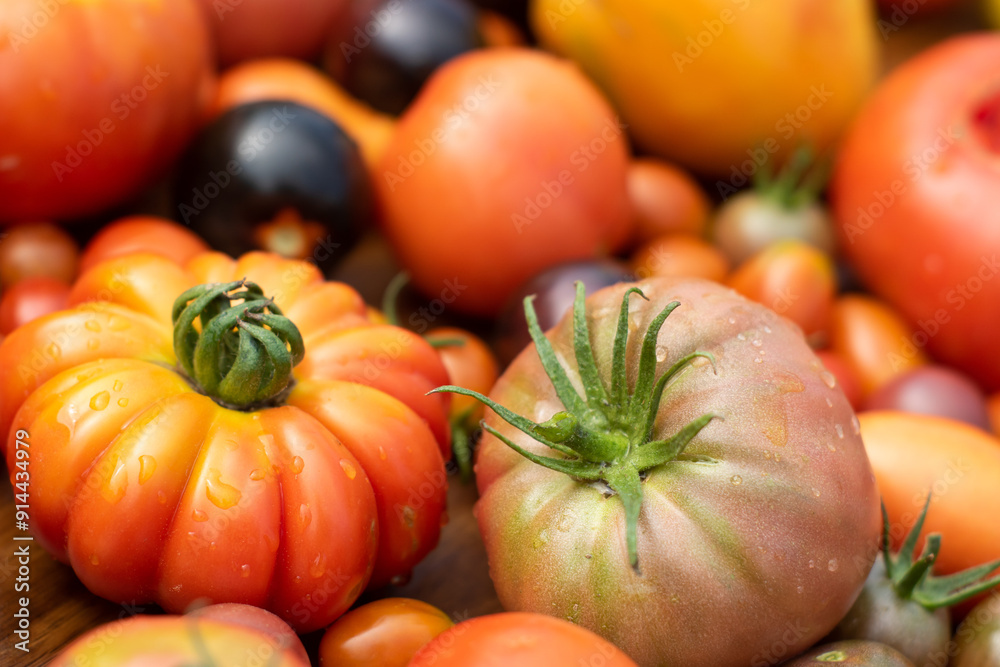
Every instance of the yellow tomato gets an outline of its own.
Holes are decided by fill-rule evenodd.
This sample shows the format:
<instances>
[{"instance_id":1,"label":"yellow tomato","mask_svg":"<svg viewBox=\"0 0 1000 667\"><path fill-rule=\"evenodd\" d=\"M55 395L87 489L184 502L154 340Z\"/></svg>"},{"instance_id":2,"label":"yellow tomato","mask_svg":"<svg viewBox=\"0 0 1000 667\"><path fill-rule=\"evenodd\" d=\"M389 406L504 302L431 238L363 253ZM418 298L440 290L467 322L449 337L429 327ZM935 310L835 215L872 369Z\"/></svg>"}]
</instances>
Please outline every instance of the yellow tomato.
<instances>
[{"instance_id":1,"label":"yellow tomato","mask_svg":"<svg viewBox=\"0 0 1000 667\"><path fill-rule=\"evenodd\" d=\"M782 159L801 143L824 148L837 136L876 78L878 51L876 20L870 0L777 0L757 4L749 0L689 0L683 3L660 0L532 0L531 22L544 47L575 59L611 97L640 147L705 173L730 176L737 188L769 158Z\"/></svg>"}]
</instances>

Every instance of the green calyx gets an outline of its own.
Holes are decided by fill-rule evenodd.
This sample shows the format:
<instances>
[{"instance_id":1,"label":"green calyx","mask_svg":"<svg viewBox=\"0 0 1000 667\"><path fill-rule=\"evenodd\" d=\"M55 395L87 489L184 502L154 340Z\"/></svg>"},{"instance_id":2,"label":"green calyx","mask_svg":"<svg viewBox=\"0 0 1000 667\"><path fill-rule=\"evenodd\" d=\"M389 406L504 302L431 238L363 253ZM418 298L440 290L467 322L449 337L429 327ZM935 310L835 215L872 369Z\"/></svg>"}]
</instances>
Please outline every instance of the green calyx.
<instances>
[{"instance_id":1,"label":"green calyx","mask_svg":"<svg viewBox=\"0 0 1000 667\"><path fill-rule=\"evenodd\" d=\"M245 280L226 283L215 283L196 286L181 294L173 304L174 348L181 368L202 392L221 404L235 409L250 410L272 401L289 386L292 368L304 357L304 345L299 331L263 293L259 285Z\"/></svg>"},{"instance_id":2,"label":"green calyx","mask_svg":"<svg viewBox=\"0 0 1000 667\"><path fill-rule=\"evenodd\" d=\"M613 345L611 377L608 387L601 379L592 349L585 311L585 288L577 281L573 313L574 346L577 368L584 391L583 397L574 388L551 343L541 330L529 295L524 302L526 319L542 365L565 409L540 424L514 413L478 392L454 386L438 387L435 392L446 391L474 397L489 407L501 418L527 435L563 456L559 457L541 456L527 451L487 424L482 427L530 461L585 482L604 482L624 503L627 527L627 546L631 565L638 574L637 527L642 501L642 481L646 472L680 457L689 443L716 415L706 414L691 422L669 438L653 440L654 424L663 394L669 382L699 356L715 364L714 356L705 352L694 352L679 359L660 378L655 377L657 336L665 320L680 304L670 303L651 321L642 343L635 386L628 392L626 353L629 325L629 298L633 293L646 298L639 288L630 288L624 294Z\"/></svg>"},{"instance_id":3,"label":"green calyx","mask_svg":"<svg viewBox=\"0 0 1000 667\"><path fill-rule=\"evenodd\" d=\"M793 154L787 163L775 175L771 174L767 162L754 173L754 191L763 197L774 201L787 210L799 210L816 202L828 179L830 166L829 161L814 162L811 150L806 146L801 146Z\"/></svg>"},{"instance_id":4,"label":"green calyx","mask_svg":"<svg viewBox=\"0 0 1000 667\"><path fill-rule=\"evenodd\" d=\"M889 538L890 525L884 502L881 507L884 523L882 545L882 551L887 574L899 598L913 600L929 611L957 604L1000 583L1000 574L990 578L983 578L1000 567L1000 559L947 576L936 577L929 572L941 549L941 534L934 533L927 536L921 556L914 561L916 545L923 526L932 496L930 494L916 523L906 537L898 553L894 555L890 553Z\"/></svg>"}]
</instances>

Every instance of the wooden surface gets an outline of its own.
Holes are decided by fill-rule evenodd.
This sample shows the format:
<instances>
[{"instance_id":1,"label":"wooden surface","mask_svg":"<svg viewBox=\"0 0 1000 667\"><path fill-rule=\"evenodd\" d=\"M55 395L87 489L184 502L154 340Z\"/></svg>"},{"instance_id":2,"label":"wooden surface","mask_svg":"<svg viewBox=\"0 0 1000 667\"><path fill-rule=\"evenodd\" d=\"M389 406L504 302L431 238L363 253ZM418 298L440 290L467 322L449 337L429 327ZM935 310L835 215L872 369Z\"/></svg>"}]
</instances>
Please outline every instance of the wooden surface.
<instances>
[{"instance_id":1,"label":"wooden surface","mask_svg":"<svg viewBox=\"0 0 1000 667\"><path fill-rule=\"evenodd\" d=\"M9 483L0 483L0 597L2 603L3 628L0 637L0 667L29 667L44 665L65 645L79 635L103 623L137 613L163 613L156 606L145 602L128 605L119 605L94 596L75 577L70 567L53 561L36 542L14 542L14 536L25 534L16 530L12 491ZM444 528L439 546L416 569L410 583L363 594L358 604L381 597L397 596L414 597L431 603L458 620L495 612L501 609L488 575L485 553L471 509L476 497L474 483L464 484L453 475L449 479L448 506L449 522ZM25 653L15 648L13 613L21 596L29 597L30 625L30 653ZM15 592L19 564L13 552L22 544L31 544L29 593ZM302 637L316 665L316 650L322 631Z\"/></svg>"}]
</instances>

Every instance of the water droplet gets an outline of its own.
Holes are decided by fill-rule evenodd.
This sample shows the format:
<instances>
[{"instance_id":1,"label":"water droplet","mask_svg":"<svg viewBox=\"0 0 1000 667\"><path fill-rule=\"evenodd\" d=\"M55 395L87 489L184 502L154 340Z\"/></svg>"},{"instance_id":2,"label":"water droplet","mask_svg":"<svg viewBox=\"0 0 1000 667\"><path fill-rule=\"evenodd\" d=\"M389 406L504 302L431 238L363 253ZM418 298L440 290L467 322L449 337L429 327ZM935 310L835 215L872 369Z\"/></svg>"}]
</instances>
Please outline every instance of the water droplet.
<instances>
[{"instance_id":1,"label":"water droplet","mask_svg":"<svg viewBox=\"0 0 1000 667\"><path fill-rule=\"evenodd\" d=\"M238 503L242 494L237 488L222 481L221 480L221 472L214 468L209 470L206 482L206 494L208 498L213 504L221 509L228 509Z\"/></svg>"},{"instance_id":2,"label":"water droplet","mask_svg":"<svg viewBox=\"0 0 1000 667\"><path fill-rule=\"evenodd\" d=\"M56 360L60 358L61 354L61 349L56 343L52 343L45 348L45 355L51 360Z\"/></svg>"},{"instance_id":3,"label":"water droplet","mask_svg":"<svg viewBox=\"0 0 1000 667\"><path fill-rule=\"evenodd\" d=\"M796 591L798 594L802 594L804 591L804 587L802 586L797 586Z\"/></svg>"},{"instance_id":4,"label":"water droplet","mask_svg":"<svg viewBox=\"0 0 1000 667\"><path fill-rule=\"evenodd\" d=\"M821 494L820 490L816 488L812 488L812 494L817 498L821 496Z\"/></svg>"},{"instance_id":5,"label":"water droplet","mask_svg":"<svg viewBox=\"0 0 1000 667\"><path fill-rule=\"evenodd\" d=\"M814 569L815 568L815 564L814 560L810 559L808 562L808 566L810 569Z\"/></svg>"},{"instance_id":6,"label":"water droplet","mask_svg":"<svg viewBox=\"0 0 1000 667\"><path fill-rule=\"evenodd\" d=\"M309 569L310 575L314 578L321 578L326 572L326 567L327 559L325 555L321 554L319 554L310 562Z\"/></svg>"},{"instance_id":7,"label":"water droplet","mask_svg":"<svg viewBox=\"0 0 1000 667\"><path fill-rule=\"evenodd\" d=\"M110 395L108 391L101 391L93 396L90 401L90 408L95 411L100 411L105 409L108 405L110 401Z\"/></svg>"},{"instance_id":8,"label":"water droplet","mask_svg":"<svg viewBox=\"0 0 1000 667\"><path fill-rule=\"evenodd\" d=\"M94 566L98 566L100 564L100 560L98 556L96 554L92 554L89 559L91 564Z\"/></svg>"},{"instance_id":9,"label":"water droplet","mask_svg":"<svg viewBox=\"0 0 1000 667\"><path fill-rule=\"evenodd\" d=\"M235 451L239 449L239 444L236 440L228 439L223 442L225 448L229 451Z\"/></svg>"},{"instance_id":10,"label":"water droplet","mask_svg":"<svg viewBox=\"0 0 1000 667\"><path fill-rule=\"evenodd\" d=\"M772 454L771 453L769 450L764 450L763 454L765 459L771 459Z\"/></svg>"},{"instance_id":11,"label":"water droplet","mask_svg":"<svg viewBox=\"0 0 1000 667\"><path fill-rule=\"evenodd\" d=\"M378 452L379 458L383 461L387 459L387 455L384 449L384 447L380 446L379 445Z\"/></svg>"},{"instance_id":12,"label":"water droplet","mask_svg":"<svg viewBox=\"0 0 1000 667\"><path fill-rule=\"evenodd\" d=\"M733 476L732 476L730 481L734 485L740 485L742 482L742 477L739 475L735 475Z\"/></svg>"},{"instance_id":13,"label":"water droplet","mask_svg":"<svg viewBox=\"0 0 1000 667\"><path fill-rule=\"evenodd\" d=\"M856 415L852 415L851 420L852 426L852 430L855 435L859 435L861 431L859 419Z\"/></svg>"},{"instance_id":14,"label":"water droplet","mask_svg":"<svg viewBox=\"0 0 1000 667\"><path fill-rule=\"evenodd\" d=\"M827 448L832 452L837 452L836 447L832 442L828 442L830 443L827 443Z\"/></svg>"},{"instance_id":15,"label":"water droplet","mask_svg":"<svg viewBox=\"0 0 1000 667\"><path fill-rule=\"evenodd\" d=\"M293 579L293 583L296 584L301 584L302 582L302 578L300 575L296 575Z\"/></svg>"},{"instance_id":16,"label":"water droplet","mask_svg":"<svg viewBox=\"0 0 1000 667\"><path fill-rule=\"evenodd\" d=\"M762 340L758 338L755 338L751 340L751 344L755 347L761 347L762 345Z\"/></svg>"},{"instance_id":17,"label":"water droplet","mask_svg":"<svg viewBox=\"0 0 1000 667\"><path fill-rule=\"evenodd\" d=\"M747 340L746 339L745 335L741 332L742 333L737 334L737 339L741 341Z\"/></svg>"},{"instance_id":18,"label":"water droplet","mask_svg":"<svg viewBox=\"0 0 1000 667\"><path fill-rule=\"evenodd\" d=\"M755 357L753 361L756 363L762 363L762 358L758 356L759 357Z\"/></svg>"},{"instance_id":19,"label":"water droplet","mask_svg":"<svg viewBox=\"0 0 1000 667\"><path fill-rule=\"evenodd\" d=\"M211 541L209 545L209 551L215 551L217 548L217 544L215 541Z\"/></svg>"},{"instance_id":20,"label":"water droplet","mask_svg":"<svg viewBox=\"0 0 1000 667\"><path fill-rule=\"evenodd\" d=\"M90 319L85 322L84 326L88 330L96 333L101 331L101 327L99 323L94 319Z\"/></svg>"},{"instance_id":21,"label":"water droplet","mask_svg":"<svg viewBox=\"0 0 1000 667\"><path fill-rule=\"evenodd\" d=\"M139 458L139 462L140 466L138 480L140 485L141 485L148 481L155 471L157 463L154 457L150 455L141 455Z\"/></svg>"},{"instance_id":22,"label":"water droplet","mask_svg":"<svg viewBox=\"0 0 1000 667\"><path fill-rule=\"evenodd\" d=\"M820 372L820 377L827 386L832 389L836 387L836 378L830 371L825 370Z\"/></svg>"},{"instance_id":23,"label":"water droplet","mask_svg":"<svg viewBox=\"0 0 1000 667\"><path fill-rule=\"evenodd\" d=\"M264 470L260 469L255 469L250 472L249 476L251 480L256 481L263 480L266 474Z\"/></svg>"},{"instance_id":24,"label":"water droplet","mask_svg":"<svg viewBox=\"0 0 1000 667\"><path fill-rule=\"evenodd\" d=\"M118 406L123 408L127 407L129 400L130 399L124 398L119 398L117 402Z\"/></svg>"},{"instance_id":25,"label":"water droplet","mask_svg":"<svg viewBox=\"0 0 1000 667\"><path fill-rule=\"evenodd\" d=\"M301 473L304 467L304 462L302 458L298 456L296 456L292 459L290 467L294 475Z\"/></svg>"},{"instance_id":26,"label":"water droplet","mask_svg":"<svg viewBox=\"0 0 1000 667\"><path fill-rule=\"evenodd\" d=\"M194 510L192 514L192 519L196 522L202 522L207 521L208 517L207 513L201 510Z\"/></svg>"},{"instance_id":27,"label":"water droplet","mask_svg":"<svg viewBox=\"0 0 1000 667\"><path fill-rule=\"evenodd\" d=\"M87 343L87 348L92 351L97 350L100 345L100 341L97 339L90 339Z\"/></svg>"},{"instance_id":28,"label":"water droplet","mask_svg":"<svg viewBox=\"0 0 1000 667\"><path fill-rule=\"evenodd\" d=\"M312 516L311 511L308 504L301 504L299 510L299 519L304 529L311 521Z\"/></svg>"},{"instance_id":29,"label":"water droplet","mask_svg":"<svg viewBox=\"0 0 1000 667\"><path fill-rule=\"evenodd\" d=\"M115 380L113 384L113 391L118 392L122 391L123 385L123 384L121 380Z\"/></svg>"},{"instance_id":30,"label":"water droplet","mask_svg":"<svg viewBox=\"0 0 1000 667\"><path fill-rule=\"evenodd\" d=\"M119 502L125 494L128 483L127 468L124 460L119 455L116 460L113 470L102 492L102 494L108 502L113 504Z\"/></svg>"},{"instance_id":31,"label":"water droplet","mask_svg":"<svg viewBox=\"0 0 1000 667\"><path fill-rule=\"evenodd\" d=\"M828 564L828 569L830 572L834 572L838 570L839 565L838 561L835 559L831 559Z\"/></svg>"},{"instance_id":32,"label":"water droplet","mask_svg":"<svg viewBox=\"0 0 1000 667\"><path fill-rule=\"evenodd\" d=\"M736 323L736 319L733 317L729 317L728 319L728 323L730 324L734 324Z\"/></svg>"},{"instance_id":33,"label":"water droplet","mask_svg":"<svg viewBox=\"0 0 1000 667\"><path fill-rule=\"evenodd\" d=\"M825 400L826 403L828 407L833 407L833 403L830 397L826 397Z\"/></svg>"},{"instance_id":34,"label":"water droplet","mask_svg":"<svg viewBox=\"0 0 1000 667\"><path fill-rule=\"evenodd\" d=\"M340 459L340 465L347 477L352 480L356 477L357 472L354 466L349 461L345 459Z\"/></svg>"},{"instance_id":35,"label":"water droplet","mask_svg":"<svg viewBox=\"0 0 1000 667\"><path fill-rule=\"evenodd\" d=\"M844 437L844 431L842 426L839 423L834 426L836 432L839 439L843 439Z\"/></svg>"},{"instance_id":36,"label":"water droplet","mask_svg":"<svg viewBox=\"0 0 1000 667\"><path fill-rule=\"evenodd\" d=\"M166 504L167 500L166 494L165 494L162 490L157 492L157 498L159 503L162 504Z\"/></svg>"},{"instance_id":37,"label":"water droplet","mask_svg":"<svg viewBox=\"0 0 1000 667\"><path fill-rule=\"evenodd\" d=\"M775 452L774 457L775 462L779 462L781 461L781 457L780 453Z\"/></svg>"},{"instance_id":38,"label":"water droplet","mask_svg":"<svg viewBox=\"0 0 1000 667\"><path fill-rule=\"evenodd\" d=\"M655 354L657 362L663 362L667 357L668 351L666 346L661 345L657 345L655 350Z\"/></svg>"},{"instance_id":39,"label":"water droplet","mask_svg":"<svg viewBox=\"0 0 1000 667\"><path fill-rule=\"evenodd\" d=\"M769 334L772 333L772 329L768 326L765 325L763 328L764 332Z\"/></svg>"},{"instance_id":40,"label":"water droplet","mask_svg":"<svg viewBox=\"0 0 1000 667\"><path fill-rule=\"evenodd\" d=\"M248 578L250 574L250 564L243 564L240 569L240 574L242 578Z\"/></svg>"}]
</instances>

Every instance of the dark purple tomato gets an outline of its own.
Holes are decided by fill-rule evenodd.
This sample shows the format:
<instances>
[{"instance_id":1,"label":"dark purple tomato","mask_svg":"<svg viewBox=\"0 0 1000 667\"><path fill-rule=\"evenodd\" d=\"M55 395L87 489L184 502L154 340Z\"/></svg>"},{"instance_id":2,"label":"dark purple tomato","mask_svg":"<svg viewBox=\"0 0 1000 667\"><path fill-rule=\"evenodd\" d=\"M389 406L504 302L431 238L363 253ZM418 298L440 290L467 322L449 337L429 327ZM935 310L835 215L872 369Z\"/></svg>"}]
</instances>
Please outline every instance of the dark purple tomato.
<instances>
[{"instance_id":1,"label":"dark purple tomato","mask_svg":"<svg viewBox=\"0 0 1000 667\"><path fill-rule=\"evenodd\" d=\"M913 667L913 663L902 654L887 645L865 640L848 640L814 647L796 659L782 663L782 667Z\"/></svg>"},{"instance_id":2,"label":"dark purple tomato","mask_svg":"<svg viewBox=\"0 0 1000 667\"><path fill-rule=\"evenodd\" d=\"M398 115L408 106L432 72L451 58L485 45L478 28L477 10L465 0L362 0L352 12L352 19L336 32L328 44L324 59L324 68L352 94L380 111Z\"/></svg>"},{"instance_id":3,"label":"dark purple tomato","mask_svg":"<svg viewBox=\"0 0 1000 667\"><path fill-rule=\"evenodd\" d=\"M287 101L265 101L236 106L217 117L197 136L180 163L174 194L174 215L215 248L234 256L256 249L271 251L287 257L312 261L325 270L333 266L354 245L364 228L370 226L373 204L367 172L357 145L332 119L309 108Z\"/></svg>"},{"instance_id":4,"label":"dark purple tomato","mask_svg":"<svg viewBox=\"0 0 1000 667\"><path fill-rule=\"evenodd\" d=\"M602 288L622 282L634 280L634 276L625 265L611 260L585 260L561 264L545 270L527 281L513 296L503 309L498 319L494 347L502 364L506 365L531 342L524 313L523 299L529 295L536 295L533 304L542 330L546 331L554 326L573 305L576 281L582 281L588 295Z\"/></svg>"},{"instance_id":5,"label":"dark purple tomato","mask_svg":"<svg viewBox=\"0 0 1000 667\"><path fill-rule=\"evenodd\" d=\"M900 375L882 386L869 395L864 404L864 410L879 410L886 409L940 416L966 422L989 431L990 426L984 393L973 381L963 374L946 366L936 365L923 365Z\"/></svg>"}]
</instances>

